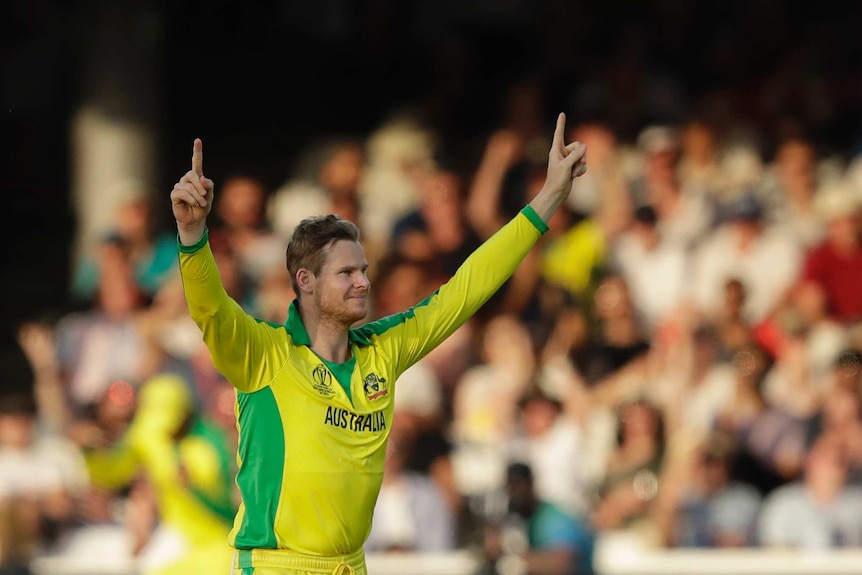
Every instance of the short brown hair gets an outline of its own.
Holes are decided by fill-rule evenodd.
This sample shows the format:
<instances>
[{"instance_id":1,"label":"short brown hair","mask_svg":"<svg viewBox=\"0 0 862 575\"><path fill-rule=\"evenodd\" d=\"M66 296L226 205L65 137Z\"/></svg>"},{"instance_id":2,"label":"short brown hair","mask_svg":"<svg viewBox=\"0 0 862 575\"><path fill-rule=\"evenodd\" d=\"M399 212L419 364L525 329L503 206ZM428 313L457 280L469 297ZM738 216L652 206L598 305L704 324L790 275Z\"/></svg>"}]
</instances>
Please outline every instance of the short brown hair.
<instances>
[{"instance_id":1,"label":"short brown hair","mask_svg":"<svg viewBox=\"0 0 862 575\"><path fill-rule=\"evenodd\" d=\"M296 274L299 269L306 268L316 275L320 273L326 259L325 249L335 241L344 240L358 242L360 234L357 225L334 214L330 214L322 216L315 216L303 219L295 229L286 251L286 264L291 277L291 284L298 298L300 294L296 280Z\"/></svg>"}]
</instances>

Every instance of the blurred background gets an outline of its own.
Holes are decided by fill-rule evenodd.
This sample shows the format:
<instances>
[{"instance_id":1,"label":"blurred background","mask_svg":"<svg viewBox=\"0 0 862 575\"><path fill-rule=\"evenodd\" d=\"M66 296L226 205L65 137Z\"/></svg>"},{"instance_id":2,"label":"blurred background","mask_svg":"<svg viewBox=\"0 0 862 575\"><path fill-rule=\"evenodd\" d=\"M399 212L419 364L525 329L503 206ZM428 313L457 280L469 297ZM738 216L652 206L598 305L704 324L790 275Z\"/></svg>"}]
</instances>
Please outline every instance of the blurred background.
<instances>
[{"instance_id":1,"label":"blurred background","mask_svg":"<svg viewBox=\"0 0 862 575\"><path fill-rule=\"evenodd\" d=\"M419 302L449 278L467 255L516 213L541 187L556 113L568 114L568 139L587 143L589 168L535 250L479 315L400 379L389 465L367 550L372 573L486 574L547 573L856 573L862 560L862 218L862 3L848 1L793 4L775 0L600 2L550 0L272 1L29 1L5 5L0 24L0 179L3 189L0 367L0 573L187 573L226 570L225 539L235 508L233 390L216 370L184 305L168 194L187 169L195 136L205 141L205 173L217 183L210 238L227 291L254 316L281 323L293 296L283 254L292 229L306 215L334 212L359 223L371 266L374 320Z\"/></svg>"}]
</instances>

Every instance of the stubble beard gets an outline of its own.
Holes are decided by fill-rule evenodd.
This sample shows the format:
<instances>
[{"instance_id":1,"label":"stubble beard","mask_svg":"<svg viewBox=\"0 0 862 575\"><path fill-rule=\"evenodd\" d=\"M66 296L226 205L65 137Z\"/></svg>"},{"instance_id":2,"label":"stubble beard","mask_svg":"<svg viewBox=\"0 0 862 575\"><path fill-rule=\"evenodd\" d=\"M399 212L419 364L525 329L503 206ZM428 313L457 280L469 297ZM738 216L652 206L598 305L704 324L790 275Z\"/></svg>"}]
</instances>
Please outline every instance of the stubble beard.
<instances>
[{"instance_id":1,"label":"stubble beard","mask_svg":"<svg viewBox=\"0 0 862 575\"><path fill-rule=\"evenodd\" d=\"M355 300L346 299L341 301L342 305L329 305L322 301L318 302L320 306L321 314L321 318L326 320L334 324L349 327L366 318L368 314L367 298L360 313L354 304Z\"/></svg>"}]
</instances>

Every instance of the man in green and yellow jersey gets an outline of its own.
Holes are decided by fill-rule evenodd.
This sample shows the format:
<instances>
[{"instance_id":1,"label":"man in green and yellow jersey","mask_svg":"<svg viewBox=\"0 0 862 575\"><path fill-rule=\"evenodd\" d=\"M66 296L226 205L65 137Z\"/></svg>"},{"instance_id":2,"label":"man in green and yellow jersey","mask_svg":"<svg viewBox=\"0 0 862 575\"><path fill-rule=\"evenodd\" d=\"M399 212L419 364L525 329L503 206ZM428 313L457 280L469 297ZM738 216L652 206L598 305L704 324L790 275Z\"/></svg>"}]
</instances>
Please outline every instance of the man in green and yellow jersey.
<instances>
[{"instance_id":1,"label":"man in green and yellow jersey","mask_svg":"<svg viewBox=\"0 0 862 575\"><path fill-rule=\"evenodd\" d=\"M170 196L178 228L181 273L191 315L201 329L216 366L237 389L236 414L239 434L237 482L243 499L229 541L237 551L234 566L235 575L315 574L366 575L362 546L370 532L372 515L382 480L386 442L391 427L397 378L464 323L502 286L547 227L550 217L571 191L572 180L586 170L584 145L576 142L564 145L565 117L562 113L557 121L544 188L521 213L473 253L453 277L434 294L407 311L355 328L351 327L367 316L370 284L366 272L368 266L355 225L334 215L307 218L296 228L287 249L287 266L297 296L284 326L260 322L247 315L224 291L208 242L206 218L212 206L214 183L203 175L202 141L195 140L191 169L175 186Z\"/></svg>"},{"instance_id":2,"label":"man in green and yellow jersey","mask_svg":"<svg viewBox=\"0 0 862 575\"><path fill-rule=\"evenodd\" d=\"M170 540L182 550L178 556L143 568L144 575L177 575L218 572L232 556L224 542L236 509L233 499L232 480L234 468L227 437L212 423L198 413L189 387L178 375L160 374L146 381L141 387L136 414L123 440L113 448L88 450L86 458L93 485L110 490L129 484L142 470L154 492L161 526Z\"/></svg>"}]
</instances>

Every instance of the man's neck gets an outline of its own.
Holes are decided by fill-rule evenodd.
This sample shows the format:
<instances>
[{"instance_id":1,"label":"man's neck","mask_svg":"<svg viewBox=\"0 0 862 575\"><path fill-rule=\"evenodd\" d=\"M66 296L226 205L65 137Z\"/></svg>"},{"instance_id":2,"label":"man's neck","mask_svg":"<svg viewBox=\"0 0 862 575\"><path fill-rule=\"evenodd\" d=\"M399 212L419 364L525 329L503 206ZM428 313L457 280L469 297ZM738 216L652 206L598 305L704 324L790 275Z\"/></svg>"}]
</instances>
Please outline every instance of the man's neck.
<instances>
[{"instance_id":1,"label":"man's neck","mask_svg":"<svg viewBox=\"0 0 862 575\"><path fill-rule=\"evenodd\" d=\"M322 359L335 363L343 363L350 359L350 353L348 337L349 326L336 321L332 318L321 314L319 309L311 305L305 306L300 299L299 309L300 315L308 335L311 349Z\"/></svg>"}]
</instances>

